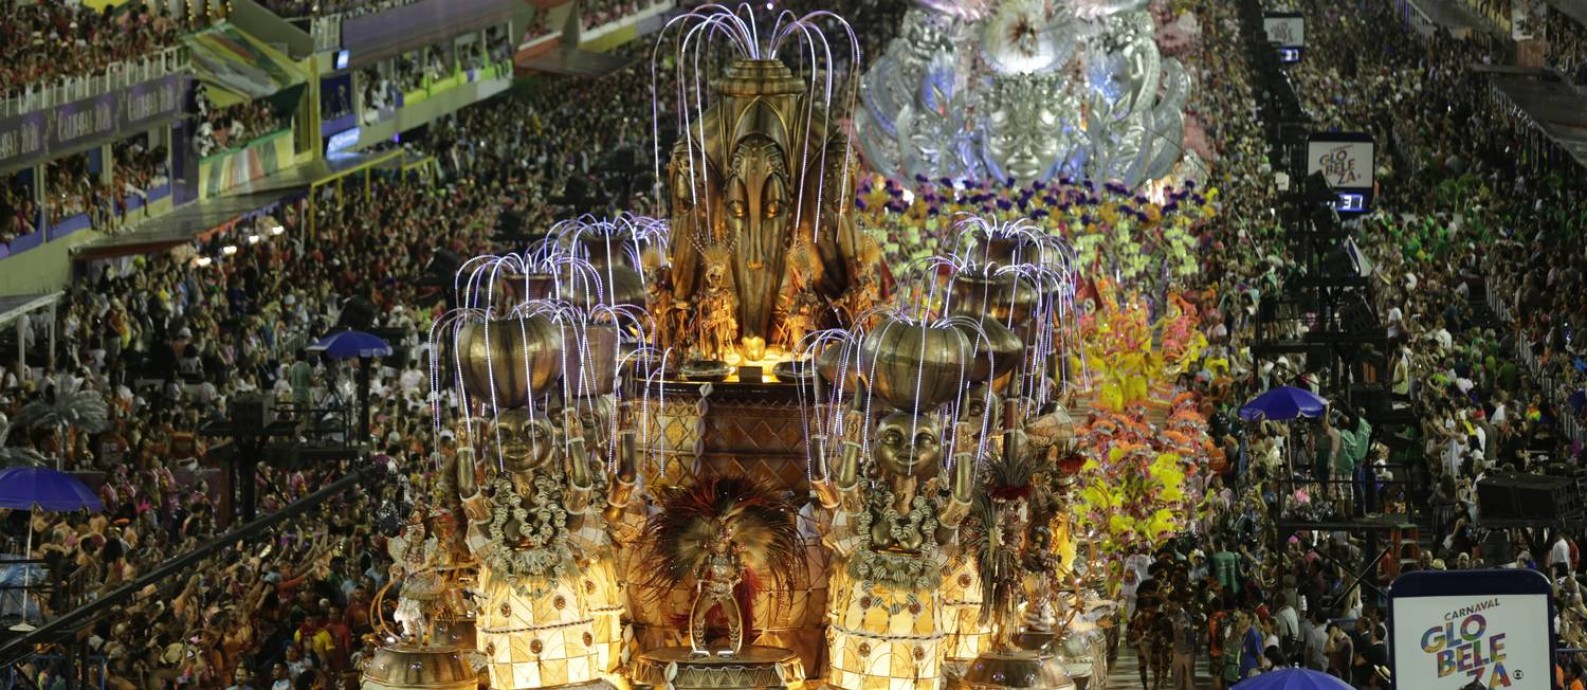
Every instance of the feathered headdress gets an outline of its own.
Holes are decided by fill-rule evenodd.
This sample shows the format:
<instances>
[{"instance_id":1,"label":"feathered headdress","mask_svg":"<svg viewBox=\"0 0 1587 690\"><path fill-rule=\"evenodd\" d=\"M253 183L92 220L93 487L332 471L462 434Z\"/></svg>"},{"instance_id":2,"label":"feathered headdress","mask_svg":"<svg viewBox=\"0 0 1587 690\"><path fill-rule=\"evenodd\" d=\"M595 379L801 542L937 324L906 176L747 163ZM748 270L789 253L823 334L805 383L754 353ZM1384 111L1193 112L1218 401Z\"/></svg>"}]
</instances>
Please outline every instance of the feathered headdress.
<instances>
[{"instance_id":1,"label":"feathered headdress","mask_svg":"<svg viewBox=\"0 0 1587 690\"><path fill-rule=\"evenodd\" d=\"M745 583L767 578L777 592L791 589L793 573L805 573L805 551L797 526L797 508L773 487L749 477L708 475L698 478L693 485L665 488L659 500L661 511L646 522L642 539L649 545L640 571L648 573L646 584L659 597L695 574L710 555L713 544L725 535L743 563Z\"/></svg>"},{"instance_id":2,"label":"feathered headdress","mask_svg":"<svg viewBox=\"0 0 1587 690\"><path fill-rule=\"evenodd\" d=\"M17 430L28 430L60 425L74 427L89 434L100 434L110 428L110 413L104 394L79 384L55 391L53 395L25 405L11 421L10 426Z\"/></svg>"}]
</instances>

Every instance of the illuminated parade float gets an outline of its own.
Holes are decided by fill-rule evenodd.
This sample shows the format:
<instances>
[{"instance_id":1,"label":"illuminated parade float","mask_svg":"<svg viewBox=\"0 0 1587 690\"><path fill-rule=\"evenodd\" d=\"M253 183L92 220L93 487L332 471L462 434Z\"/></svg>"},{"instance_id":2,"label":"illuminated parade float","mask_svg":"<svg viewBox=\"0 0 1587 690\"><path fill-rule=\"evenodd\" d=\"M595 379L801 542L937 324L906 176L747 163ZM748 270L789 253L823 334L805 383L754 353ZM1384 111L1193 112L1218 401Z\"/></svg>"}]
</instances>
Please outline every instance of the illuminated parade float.
<instances>
[{"instance_id":1,"label":"illuminated parade float","mask_svg":"<svg viewBox=\"0 0 1587 690\"><path fill-rule=\"evenodd\" d=\"M1166 531L1181 487L1131 471L1129 462L1162 462L1167 478L1201 446L1147 449L1134 437L1097 428L1101 422L1144 423L1140 405L1168 406L1145 390L1177 361L1154 350L1152 329L1180 329L1181 321L1146 324L1132 292L1084 277L1091 270L1121 279L1146 273L1125 255L1184 252L1184 230L1202 211L1189 192L1171 192L1180 212L1131 195L1180 167L1184 73L1156 56L1149 17L1128 6L1084 17L1040 16L1041 3L1008 2L967 15L922 8L906 21L918 41L896 43L856 89L840 89L829 57L856 47L844 20L825 12L757 24L749 11L708 6L669 23L657 66L678 65L674 83L678 140L658 166L669 217L582 218L558 224L524 253L473 258L456 276L456 307L433 328L432 383L461 402L436 412L436 433L456 441L442 487L391 546L402 571L394 626L364 678L367 688L487 686L501 690L616 685L680 688L778 688L817 683L847 690L1100 687L1105 681L1114 608L1101 591L1100 539ZM952 176L918 197L885 175ZM1035 193L965 181L982 173L1036 181ZM956 35L984 36L978 56L953 55ZM1116 472L1141 495L1096 490ZM1097 407L1077 432L1068 407ZM1094 176L1114 182L1059 185L1058 176ZM1186 348L1179 330L1164 330L1163 347ZM932 120L963 111L985 121ZM976 132L970 141L944 136L946 129ZM848 133L858 132L870 173ZM1037 22L1029 37L1009 26ZM959 147L927 151L927 140Z\"/></svg>"}]
</instances>

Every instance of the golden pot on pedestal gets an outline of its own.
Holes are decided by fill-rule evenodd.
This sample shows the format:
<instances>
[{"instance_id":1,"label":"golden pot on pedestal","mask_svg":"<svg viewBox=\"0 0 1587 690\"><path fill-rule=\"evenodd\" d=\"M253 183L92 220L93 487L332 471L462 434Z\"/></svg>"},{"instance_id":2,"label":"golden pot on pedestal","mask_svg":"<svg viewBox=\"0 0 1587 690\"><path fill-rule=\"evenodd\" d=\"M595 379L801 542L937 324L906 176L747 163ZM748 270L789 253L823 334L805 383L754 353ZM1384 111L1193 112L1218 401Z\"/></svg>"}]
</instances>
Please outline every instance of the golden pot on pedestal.
<instances>
[{"instance_id":1,"label":"golden pot on pedestal","mask_svg":"<svg viewBox=\"0 0 1587 690\"><path fill-rule=\"evenodd\" d=\"M1008 273L994 273L988 267L975 267L954 276L951 286L952 294L952 305L950 309L953 314L993 318L1018 330L1022 329L1032 312L1044 298L1035 278Z\"/></svg>"},{"instance_id":2,"label":"golden pot on pedestal","mask_svg":"<svg viewBox=\"0 0 1587 690\"><path fill-rule=\"evenodd\" d=\"M432 621L433 627L432 636L436 645L451 646L464 651L476 649L477 630L475 618L471 616L453 618L437 617Z\"/></svg>"},{"instance_id":3,"label":"golden pot on pedestal","mask_svg":"<svg viewBox=\"0 0 1587 690\"><path fill-rule=\"evenodd\" d=\"M874 394L897 409L924 413L958 397L971 372L974 351L970 339L955 327L926 325L890 319L865 335L860 350L860 369Z\"/></svg>"},{"instance_id":4,"label":"golden pot on pedestal","mask_svg":"<svg viewBox=\"0 0 1587 690\"><path fill-rule=\"evenodd\" d=\"M477 320L463 325L457 335L456 341L461 361L459 375L468 394L504 409L527 407L532 398L549 391L551 385L559 379L564 368L561 353L563 342L561 330L545 315L533 315L491 320Z\"/></svg>"},{"instance_id":5,"label":"golden pot on pedestal","mask_svg":"<svg viewBox=\"0 0 1587 690\"><path fill-rule=\"evenodd\" d=\"M647 297L643 276L636 270L623 264L613 264L609 266L597 266L592 268L593 273L574 272L566 280L566 300L586 310L594 310L597 306L645 308Z\"/></svg>"},{"instance_id":6,"label":"golden pot on pedestal","mask_svg":"<svg viewBox=\"0 0 1587 690\"><path fill-rule=\"evenodd\" d=\"M967 380L976 381L996 380L1017 367L1024 359L1024 343L1019 336L995 319L981 316L976 324L960 323L956 325L970 341L975 353L975 359Z\"/></svg>"},{"instance_id":7,"label":"golden pot on pedestal","mask_svg":"<svg viewBox=\"0 0 1587 690\"><path fill-rule=\"evenodd\" d=\"M619 336L617 327L613 325L564 325L564 345L562 363L563 378L567 394L574 397L592 397L614 392L618 368Z\"/></svg>"}]
</instances>

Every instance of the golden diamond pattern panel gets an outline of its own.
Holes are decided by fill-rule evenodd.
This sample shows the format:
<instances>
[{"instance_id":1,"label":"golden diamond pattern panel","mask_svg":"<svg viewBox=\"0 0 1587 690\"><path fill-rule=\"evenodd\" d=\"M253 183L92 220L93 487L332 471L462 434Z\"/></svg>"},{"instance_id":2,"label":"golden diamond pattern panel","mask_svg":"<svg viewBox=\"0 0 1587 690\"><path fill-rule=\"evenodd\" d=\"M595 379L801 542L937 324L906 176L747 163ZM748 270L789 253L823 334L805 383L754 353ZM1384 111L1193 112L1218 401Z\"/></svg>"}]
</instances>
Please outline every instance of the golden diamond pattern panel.
<instances>
[{"instance_id":1,"label":"golden diamond pattern panel","mask_svg":"<svg viewBox=\"0 0 1587 690\"><path fill-rule=\"evenodd\" d=\"M698 458L703 449L702 442L704 429L702 409L697 398L674 396L665 400L647 400L639 404L637 443L642 455L641 468L645 485L649 487L669 486L687 482L692 475Z\"/></svg>"},{"instance_id":2,"label":"golden diamond pattern panel","mask_svg":"<svg viewBox=\"0 0 1587 690\"><path fill-rule=\"evenodd\" d=\"M642 471L648 487L658 487L687 483L697 471L735 472L762 478L783 489L802 493L808 490L808 463L806 459L806 437L809 431L795 390L789 388L786 400L747 400L719 393L703 401L691 394L673 391L664 401L655 399L640 403L638 443L644 455Z\"/></svg>"},{"instance_id":3,"label":"golden diamond pattern panel","mask_svg":"<svg viewBox=\"0 0 1587 690\"><path fill-rule=\"evenodd\" d=\"M941 612L936 591L921 592L865 583L842 587L843 604L837 608L838 621L830 628L831 651L829 685L846 690L934 690L940 681L945 635L938 619Z\"/></svg>"},{"instance_id":4,"label":"golden diamond pattern panel","mask_svg":"<svg viewBox=\"0 0 1587 690\"><path fill-rule=\"evenodd\" d=\"M973 659L985 648L989 635L985 627L980 624L980 609L983 595L975 560L968 558L959 558L951 562L942 587L944 629L947 634L944 644L946 659L967 660Z\"/></svg>"},{"instance_id":5,"label":"golden diamond pattern panel","mask_svg":"<svg viewBox=\"0 0 1587 690\"><path fill-rule=\"evenodd\" d=\"M478 619L478 649L485 655L492 688L496 690L525 690L587 682L597 677L598 659L594 645L594 622L585 609L578 592L578 579L566 579L540 591L516 588L502 578L486 577L483 600Z\"/></svg>"},{"instance_id":6,"label":"golden diamond pattern panel","mask_svg":"<svg viewBox=\"0 0 1587 690\"><path fill-rule=\"evenodd\" d=\"M625 598L617 577L616 554L606 534L604 521L586 520L584 525L574 534L575 542L584 556L580 561L580 571L576 576L576 586L584 603L584 609L593 621L593 648L596 654L596 669L602 673L611 673L617 670L621 663L622 631L622 619L625 609Z\"/></svg>"},{"instance_id":7,"label":"golden diamond pattern panel","mask_svg":"<svg viewBox=\"0 0 1587 690\"><path fill-rule=\"evenodd\" d=\"M782 489L802 493L808 491L808 465L806 453L806 426L801 409L795 404L724 401L708 404L708 412L705 418L704 465L718 472L732 472L763 479Z\"/></svg>"}]
</instances>

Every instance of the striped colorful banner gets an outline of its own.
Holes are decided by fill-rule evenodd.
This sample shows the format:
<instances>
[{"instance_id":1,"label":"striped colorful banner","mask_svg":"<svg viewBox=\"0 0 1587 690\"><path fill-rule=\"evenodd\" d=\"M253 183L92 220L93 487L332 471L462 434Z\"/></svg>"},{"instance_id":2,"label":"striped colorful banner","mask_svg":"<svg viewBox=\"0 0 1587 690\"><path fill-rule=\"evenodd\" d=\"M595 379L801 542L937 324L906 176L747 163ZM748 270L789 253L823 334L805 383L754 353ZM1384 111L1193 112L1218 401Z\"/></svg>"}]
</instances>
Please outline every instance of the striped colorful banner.
<instances>
[{"instance_id":1,"label":"striped colorful banner","mask_svg":"<svg viewBox=\"0 0 1587 690\"><path fill-rule=\"evenodd\" d=\"M213 28L194 34L186 39L197 76L208 88L208 98L218 107L226 107L235 103L269 96L282 89L305 81L304 73L290 58L229 24L223 23Z\"/></svg>"},{"instance_id":2,"label":"striped colorful banner","mask_svg":"<svg viewBox=\"0 0 1587 690\"><path fill-rule=\"evenodd\" d=\"M294 160L292 133L291 129L284 129L256 140L244 148L208 157L199 162L200 183L199 188L200 199L207 199L236 187L278 172L291 164Z\"/></svg>"}]
</instances>

